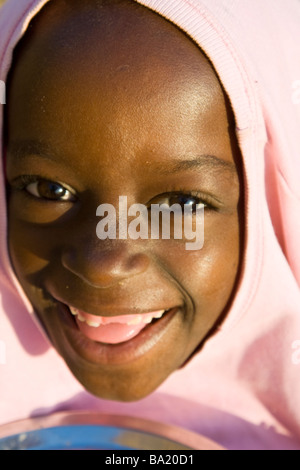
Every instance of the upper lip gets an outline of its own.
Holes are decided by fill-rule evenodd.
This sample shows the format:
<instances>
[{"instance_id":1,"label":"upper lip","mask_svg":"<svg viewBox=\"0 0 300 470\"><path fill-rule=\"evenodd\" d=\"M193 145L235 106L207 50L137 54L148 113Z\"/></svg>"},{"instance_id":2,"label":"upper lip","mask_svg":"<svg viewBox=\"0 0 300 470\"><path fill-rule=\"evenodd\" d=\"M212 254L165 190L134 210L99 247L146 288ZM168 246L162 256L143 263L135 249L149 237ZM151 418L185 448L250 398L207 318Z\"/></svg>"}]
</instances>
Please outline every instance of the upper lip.
<instances>
[{"instance_id":1,"label":"upper lip","mask_svg":"<svg viewBox=\"0 0 300 470\"><path fill-rule=\"evenodd\" d=\"M128 315L141 315L161 310L168 311L175 308L186 309L185 301L181 293L172 286L166 285L164 288L156 283L147 283L143 286L132 285L129 289L121 287L117 290L109 289L101 292L92 290L87 290L80 285L73 284L71 290L71 285L67 281L59 282L69 286L68 290L65 289L61 290L61 286L57 285L57 280L52 282L48 281L44 288L52 299L68 307L73 307L90 315L105 317Z\"/></svg>"}]
</instances>

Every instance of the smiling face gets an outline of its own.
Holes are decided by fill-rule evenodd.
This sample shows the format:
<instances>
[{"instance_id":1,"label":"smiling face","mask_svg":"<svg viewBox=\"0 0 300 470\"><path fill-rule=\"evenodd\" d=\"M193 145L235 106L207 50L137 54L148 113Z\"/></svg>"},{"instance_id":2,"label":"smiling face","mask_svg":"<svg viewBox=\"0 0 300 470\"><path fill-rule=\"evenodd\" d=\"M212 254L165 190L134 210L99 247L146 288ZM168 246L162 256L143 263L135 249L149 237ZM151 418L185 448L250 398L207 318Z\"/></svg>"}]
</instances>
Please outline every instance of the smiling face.
<instances>
[{"instance_id":1,"label":"smiling face","mask_svg":"<svg viewBox=\"0 0 300 470\"><path fill-rule=\"evenodd\" d=\"M8 112L7 175L10 188L9 203L9 244L12 261L18 278L54 345L78 380L92 393L103 398L125 401L140 399L150 393L187 360L213 330L228 308L238 274L240 246L238 150L234 138L234 123L222 89L211 65L197 47L176 28L155 14L138 5L121 2L107 2L100 8L92 2L63 2L59 0L48 4L35 20L15 63L10 83ZM196 251L186 251L186 240L132 240L99 240L96 235L96 208L106 202L117 208L120 195L127 196L128 205L138 203L149 206L154 202L205 203L205 228L203 249Z\"/></svg>"}]
</instances>

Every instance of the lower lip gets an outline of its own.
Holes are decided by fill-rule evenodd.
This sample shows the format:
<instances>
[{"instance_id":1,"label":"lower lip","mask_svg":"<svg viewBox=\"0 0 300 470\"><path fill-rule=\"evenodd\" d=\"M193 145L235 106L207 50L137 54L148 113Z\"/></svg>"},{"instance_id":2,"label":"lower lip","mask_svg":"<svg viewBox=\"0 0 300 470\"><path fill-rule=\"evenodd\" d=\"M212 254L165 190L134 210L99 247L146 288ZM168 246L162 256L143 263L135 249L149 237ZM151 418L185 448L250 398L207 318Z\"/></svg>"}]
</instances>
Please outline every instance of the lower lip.
<instances>
[{"instance_id":1,"label":"lower lip","mask_svg":"<svg viewBox=\"0 0 300 470\"><path fill-rule=\"evenodd\" d=\"M119 365L129 363L139 358L157 346L158 344L163 342L167 333L176 326L174 321L178 316L179 308L175 307L164 314L161 318L142 329L140 333L133 338L125 342L116 344L107 344L94 341L86 337L79 329L71 315L69 309L66 305L59 303L61 307L62 317L66 327L64 330L68 341L72 348L80 357L89 362L101 365Z\"/></svg>"}]
</instances>

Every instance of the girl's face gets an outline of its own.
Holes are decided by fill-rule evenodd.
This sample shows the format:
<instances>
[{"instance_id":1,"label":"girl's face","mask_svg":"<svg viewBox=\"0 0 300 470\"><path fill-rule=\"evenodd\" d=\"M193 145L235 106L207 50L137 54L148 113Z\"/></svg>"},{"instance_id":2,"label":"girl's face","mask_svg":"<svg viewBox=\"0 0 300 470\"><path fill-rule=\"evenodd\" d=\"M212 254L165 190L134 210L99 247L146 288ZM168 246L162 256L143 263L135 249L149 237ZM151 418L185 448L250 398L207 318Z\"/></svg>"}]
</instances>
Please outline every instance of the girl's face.
<instances>
[{"instance_id":1,"label":"girl's face","mask_svg":"<svg viewBox=\"0 0 300 470\"><path fill-rule=\"evenodd\" d=\"M91 2L67 2L58 0L48 4L33 23L18 54L11 77L7 120L8 136L7 174L10 189L8 209L9 217L9 245L12 262L18 278L53 344L78 380L93 394L105 398L124 401L137 400L149 394L186 361L213 331L225 314L231 300L238 273L240 246L238 149L235 142L233 118L214 70L196 45L175 27L155 14L138 5L119 2L98 7ZM110 203L118 210L119 196L127 196L128 206L139 203L149 206L153 203L205 203L204 247L200 250L186 251L186 240L98 239L96 209L101 204ZM81 320L98 321L111 323L97 328ZM165 312L160 319L151 320L154 312Z\"/></svg>"}]
</instances>

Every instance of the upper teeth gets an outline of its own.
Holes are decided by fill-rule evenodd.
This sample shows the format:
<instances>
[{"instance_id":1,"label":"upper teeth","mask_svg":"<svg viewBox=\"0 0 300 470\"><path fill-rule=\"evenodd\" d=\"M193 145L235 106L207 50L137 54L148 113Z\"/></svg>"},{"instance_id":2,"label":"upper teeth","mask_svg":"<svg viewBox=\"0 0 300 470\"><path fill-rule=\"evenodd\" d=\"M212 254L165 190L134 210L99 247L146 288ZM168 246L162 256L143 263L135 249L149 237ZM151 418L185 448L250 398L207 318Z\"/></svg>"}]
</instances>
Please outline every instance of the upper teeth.
<instances>
[{"instance_id":1,"label":"upper teeth","mask_svg":"<svg viewBox=\"0 0 300 470\"><path fill-rule=\"evenodd\" d=\"M165 311L166 310L157 311L154 315L149 317L148 315L137 314L133 319L126 323L120 322L121 323L129 325L137 325L141 323L147 324L152 322L153 318L161 318ZM99 317L99 321L96 321L85 318L80 312L80 311L73 307L69 307L70 311L72 315L76 316L79 321L84 322L89 326L95 328L99 327L102 323L101 319Z\"/></svg>"},{"instance_id":2,"label":"upper teeth","mask_svg":"<svg viewBox=\"0 0 300 470\"><path fill-rule=\"evenodd\" d=\"M164 312L164 310L158 312L154 315L150 317L146 317L142 315L135 315L137 316L126 324L130 325L136 325L142 322L148 324L149 322L150 324L154 317L155 318L161 318Z\"/></svg>"}]
</instances>

